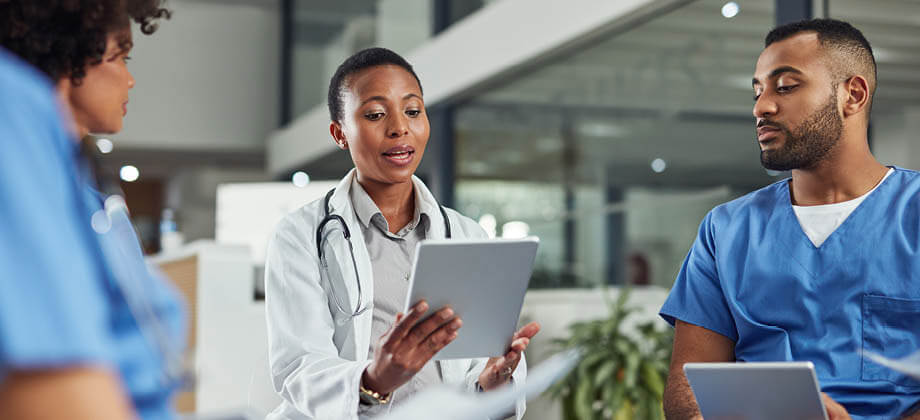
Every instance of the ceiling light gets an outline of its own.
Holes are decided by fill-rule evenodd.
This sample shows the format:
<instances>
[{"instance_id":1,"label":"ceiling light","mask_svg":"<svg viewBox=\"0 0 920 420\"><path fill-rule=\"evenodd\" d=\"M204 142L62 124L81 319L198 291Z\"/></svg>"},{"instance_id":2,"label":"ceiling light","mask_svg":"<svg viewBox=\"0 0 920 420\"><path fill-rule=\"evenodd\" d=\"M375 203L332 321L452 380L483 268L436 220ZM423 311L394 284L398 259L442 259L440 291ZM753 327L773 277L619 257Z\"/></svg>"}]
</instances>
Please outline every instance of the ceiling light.
<instances>
[{"instance_id":1,"label":"ceiling light","mask_svg":"<svg viewBox=\"0 0 920 420\"><path fill-rule=\"evenodd\" d=\"M107 154L113 151L114 145L112 141L106 138L101 138L96 141L96 145L99 151L103 154Z\"/></svg>"},{"instance_id":2,"label":"ceiling light","mask_svg":"<svg viewBox=\"0 0 920 420\"><path fill-rule=\"evenodd\" d=\"M298 187L304 187L310 183L310 178L308 174L302 171L298 171L293 174L292 179L293 184Z\"/></svg>"},{"instance_id":3,"label":"ceiling light","mask_svg":"<svg viewBox=\"0 0 920 420\"><path fill-rule=\"evenodd\" d=\"M132 165L126 165L121 167L120 172L120 177L123 181L128 182L132 182L136 181L139 177L139 172L138 168Z\"/></svg>"},{"instance_id":4,"label":"ceiling light","mask_svg":"<svg viewBox=\"0 0 920 420\"><path fill-rule=\"evenodd\" d=\"M727 3L722 7L721 12L724 17L729 19L734 17L740 12L740 8L738 3L732 1Z\"/></svg>"},{"instance_id":5,"label":"ceiling light","mask_svg":"<svg viewBox=\"0 0 920 420\"><path fill-rule=\"evenodd\" d=\"M666 161L660 158L655 158L651 163L651 168L654 172L658 173L662 173L666 169L667 165Z\"/></svg>"}]
</instances>

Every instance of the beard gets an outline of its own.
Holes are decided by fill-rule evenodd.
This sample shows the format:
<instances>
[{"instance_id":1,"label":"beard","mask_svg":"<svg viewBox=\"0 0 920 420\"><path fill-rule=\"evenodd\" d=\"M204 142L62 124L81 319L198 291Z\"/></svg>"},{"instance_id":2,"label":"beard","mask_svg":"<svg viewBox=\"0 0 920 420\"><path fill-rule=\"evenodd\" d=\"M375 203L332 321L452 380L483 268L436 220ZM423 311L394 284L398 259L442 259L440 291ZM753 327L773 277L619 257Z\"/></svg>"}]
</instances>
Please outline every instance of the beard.
<instances>
[{"instance_id":1,"label":"beard","mask_svg":"<svg viewBox=\"0 0 920 420\"><path fill-rule=\"evenodd\" d=\"M767 125L778 128L785 138L785 142L779 149L771 150L762 150L760 156L762 166L768 170L783 171L813 168L826 158L839 141L842 131L842 119L838 113L836 96L832 95L824 106L813 114L794 131L780 124L766 120L762 121Z\"/></svg>"}]
</instances>

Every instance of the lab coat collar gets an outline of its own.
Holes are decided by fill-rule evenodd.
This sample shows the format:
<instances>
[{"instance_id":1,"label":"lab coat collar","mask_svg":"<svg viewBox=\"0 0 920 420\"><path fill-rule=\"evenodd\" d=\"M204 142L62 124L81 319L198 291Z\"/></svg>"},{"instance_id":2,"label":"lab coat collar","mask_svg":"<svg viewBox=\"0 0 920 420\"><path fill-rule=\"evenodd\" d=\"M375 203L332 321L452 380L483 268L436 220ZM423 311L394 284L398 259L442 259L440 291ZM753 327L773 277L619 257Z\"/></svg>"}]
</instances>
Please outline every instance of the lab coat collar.
<instances>
[{"instance_id":1,"label":"lab coat collar","mask_svg":"<svg viewBox=\"0 0 920 420\"><path fill-rule=\"evenodd\" d=\"M416 195L418 208L420 212L427 215L429 220L429 228L426 236L430 239L443 239L445 235L444 220L439 208L438 202L424 183L417 177L413 174L412 179ZM354 208L351 202L350 195L353 180L356 176L356 169L352 168L338 184L330 200L331 212L350 219L354 219L361 224L357 217L353 217L354 213Z\"/></svg>"}]
</instances>

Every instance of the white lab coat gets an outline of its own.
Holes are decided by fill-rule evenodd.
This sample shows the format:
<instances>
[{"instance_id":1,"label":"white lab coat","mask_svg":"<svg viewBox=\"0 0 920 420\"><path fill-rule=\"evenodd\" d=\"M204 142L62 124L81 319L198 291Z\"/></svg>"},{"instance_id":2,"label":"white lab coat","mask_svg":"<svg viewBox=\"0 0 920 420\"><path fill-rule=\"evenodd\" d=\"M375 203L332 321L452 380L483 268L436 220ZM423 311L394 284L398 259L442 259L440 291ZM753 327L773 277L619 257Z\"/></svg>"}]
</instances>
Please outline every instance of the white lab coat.
<instances>
[{"instance_id":1,"label":"white lab coat","mask_svg":"<svg viewBox=\"0 0 920 420\"><path fill-rule=\"evenodd\" d=\"M370 307L359 316L351 318L339 312L329 293L331 281L337 282L338 299L346 309L353 310L358 300L358 287L354 277L340 273L353 271L351 258L338 223L329 223L324 230L322 241L336 250L327 254L329 270L322 270L317 256L316 229L324 217L323 199L317 200L286 216L277 227L269 246L265 269L267 326L269 342L269 358L273 386L284 401L266 418L291 420L316 419L358 419L359 385L368 360L373 310L373 272L360 225L351 203L349 191L355 174L353 169L340 182L330 201L331 212L340 216L348 223L364 302ZM459 385L472 392L487 359L460 359L440 362L444 383ZM486 234L477 223L451 209L446 209L450 223L453 238L485 238ZM445 238L443 217L439 211L430 215L428 238ZM436 205L435 199L421 180L413 176L412 180L422 199ZM526 364L523 359L513 375L513 384L523 384L526 376ZM521 419L525 409L525 399L520 399L515 406L516 419Z\"/></svg>"}]
</instances>

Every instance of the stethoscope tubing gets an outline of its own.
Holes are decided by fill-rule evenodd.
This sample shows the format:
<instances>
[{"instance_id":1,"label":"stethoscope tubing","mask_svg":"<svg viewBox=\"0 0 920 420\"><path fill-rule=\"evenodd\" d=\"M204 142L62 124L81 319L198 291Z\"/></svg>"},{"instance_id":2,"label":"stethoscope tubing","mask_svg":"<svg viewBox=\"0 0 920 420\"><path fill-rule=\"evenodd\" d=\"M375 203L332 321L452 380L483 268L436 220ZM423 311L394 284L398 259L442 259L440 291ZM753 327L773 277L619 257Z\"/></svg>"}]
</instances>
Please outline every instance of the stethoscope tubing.
<instances>
[{"instance_id":1,"label":"stethoscope tubing","mask_svg":"<svg viewBox=\"0 0 920 420\"><path fill-rule=\"evenodd\" d=\"M343 314L348 315L348 319L359 316L367 310L369 306L362 307L363 297L362 284L358 273L358 269L349 227L342 217L333 213L330 204L330 200L337 189L333 188L325 195L324 202L324 217L319 224L316 231L316 237L317 255L321 264L328 274L328 265L323 251L322 242L322 234L327 224L333 221L339 222L343 229L343 235L348 244L358 290L358 300L354 311L346 310L342 305L336 295L334 287L330 284L330 290L333 295L332 298L338 310ZM450 239L452 235L449 219L443 206L437 204L444 220L445 228L445 238Z\"/></svg>"}]
</instances>

